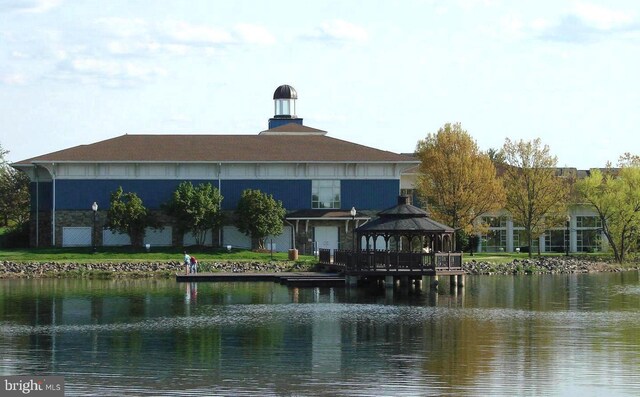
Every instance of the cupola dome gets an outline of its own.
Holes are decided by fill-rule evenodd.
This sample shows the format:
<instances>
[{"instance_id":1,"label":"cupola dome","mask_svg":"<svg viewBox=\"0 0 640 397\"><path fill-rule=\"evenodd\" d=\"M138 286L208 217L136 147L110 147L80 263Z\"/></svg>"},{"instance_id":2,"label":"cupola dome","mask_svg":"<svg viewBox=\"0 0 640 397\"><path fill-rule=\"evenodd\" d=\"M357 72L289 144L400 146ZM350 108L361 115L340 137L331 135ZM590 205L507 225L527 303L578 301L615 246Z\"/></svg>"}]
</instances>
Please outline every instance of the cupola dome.
<instances>
[{"instance_id":1,"label":"cupola dome","mask_svg":"<svg viewBox=\"0 0 640 397\"><path fill-rule=\"evenodd\" d=\"M274 118L296 118L296 108L297 92L292 86L288 85L280 85L275 91L273 96L275 109L275 113Z\"/></svg>"}]
</instances>

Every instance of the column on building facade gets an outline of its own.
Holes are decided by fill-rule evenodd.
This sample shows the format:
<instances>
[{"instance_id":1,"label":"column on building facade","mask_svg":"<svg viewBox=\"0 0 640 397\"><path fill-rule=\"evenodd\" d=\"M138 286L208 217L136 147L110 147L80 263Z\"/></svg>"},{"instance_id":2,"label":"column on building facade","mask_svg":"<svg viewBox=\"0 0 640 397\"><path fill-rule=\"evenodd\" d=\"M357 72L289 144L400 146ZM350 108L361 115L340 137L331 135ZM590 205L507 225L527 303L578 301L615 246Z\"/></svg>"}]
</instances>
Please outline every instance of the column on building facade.
<instances>
[{"instance_id":1,"label":"column on building facade","mask_svg":"<svg viewBox=\"0 0 640 397\"><path fill-rule=\"evenodd\" d=\"M514 247L513 222L511 218L508 218L506 224L506 251L509 252L514 252Z\"/></svg>"},{"instance_id":2,"label":"column on building facade","mask_svg":"<svg viewBox=\"0 0 640 397\"><path fill-rule=\"evenodd\" d=\"M577 238L576 221L576 217L573 215L570 216L569 229L569 251L572 252L577 252Z\"/></svg>"},{"instance_id":3,"label":"column on building facade","mask_svg":"<svg viewBox=\"0 0 640 397\"><path fill-rule=\"evenodd\" d=\"M543 235L539 237L539 242L540 252L546 252L545 237L544 233Z\"/></svg>"}]
</instances>

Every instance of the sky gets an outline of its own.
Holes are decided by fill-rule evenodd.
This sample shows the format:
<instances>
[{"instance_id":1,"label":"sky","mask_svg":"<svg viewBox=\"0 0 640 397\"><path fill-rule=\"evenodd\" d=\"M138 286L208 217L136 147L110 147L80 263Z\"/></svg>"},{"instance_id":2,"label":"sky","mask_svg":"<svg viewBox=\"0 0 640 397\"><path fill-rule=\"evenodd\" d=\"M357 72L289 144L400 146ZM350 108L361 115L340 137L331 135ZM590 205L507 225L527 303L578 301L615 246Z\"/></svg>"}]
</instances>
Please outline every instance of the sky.
<instances>
[{"instance_id":1,"label":"sky","mask_svg":"<svg viewBox=\"0 0 640 397\"><path fill-rule=\"evenodd\" d=\"M506 137L514 141L540 139L558 159L557 165L585 169L615 163L624 152L640 153L640 1L504 0L270 1L0 0L0 146L9 152L5 159L13 162L83 144L88 144L126 134L255 134L267 128L267 120L274 115L273 92L280 84L290 84L298 91L297 114L307 126L328 131L328 136L398 153L414 152L417 142L447 123L460 122L482 150L501 148Z\"/></svg>"}]
</instances>

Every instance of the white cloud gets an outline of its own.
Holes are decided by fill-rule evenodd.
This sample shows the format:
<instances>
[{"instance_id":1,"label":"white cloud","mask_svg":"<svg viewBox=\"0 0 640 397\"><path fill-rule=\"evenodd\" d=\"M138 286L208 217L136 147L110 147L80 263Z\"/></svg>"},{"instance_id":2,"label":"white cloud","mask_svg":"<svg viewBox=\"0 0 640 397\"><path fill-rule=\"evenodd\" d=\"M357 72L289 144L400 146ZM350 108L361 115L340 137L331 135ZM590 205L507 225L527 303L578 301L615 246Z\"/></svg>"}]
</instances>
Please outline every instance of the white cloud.
<instances>
[{"instance_id":1,"label":"white cloud","mask_svg":"<svg viewBox=\"0 0 640 397\"><path fill-rule=\"evenodd\" d=\"M581 2L575 3L571 12L563 15L557 23L553 24L547 24L539 30L541 38L547 40L571 43L588 43L598 41L614 35L627 35L636 32L640 32L640 26L633 13L628 12Z\"/></svg>"},{"instance_id":2,"label":"white cloud","mask_svg":"<svg viewBox=\"0 0 640 397\"><path fill-rule=\"evenodd\" d=\"M575 14L591 25L599 29L608 30L623 25L627 25L633 21L633 15L626 12L613 10L613 9L586 3L577 3L575 6Z\"/></svg>"},{"instance_id":3,"label":"white cloud","mask_svg":"<svg viewBox=\"0 0 640 397\"><path fill-rule=\"evenodd\" d=\"M500 23L502 34L512 38L517 38L521 36L525 27L525 24L519 16L511 15L507 15L501 19Z\"/></svg>"},{"instance_id":4,"label":"white cloud","mask_svg":"<svg viewBox=\"0 0 640 397\"><path fill-rule=\"evenodd\" d=\"M458 0L457 3L459 7L466 11L470 11L478 7L491 7L496 5L496 1L492 0Z\"/></svg>"},{"instance_id":5,"label":"white cloud","mask_svg":"<svg viewBox=\"0 0 640 397\"><path fill-rule=\"evenodd\" d=\"M9 74L1 76L0 75L0 80L3 84L8 85L22 85L26 84L27 80L26 76L24 74L18 73L11 73L13 74Z\"/></svg>"},{"instance_id":6,"label":"white cloud","mask_svg":"<svg viewBox=\"0 0 640 397\"><path fill-rule=\"evenodd\" d=\"M324 41L353 42L365 42L368 38L368 34L365 29L357 25L341 20L333 20L322 23L322 25L316 28L312 34L306 36L306 38Z\"/></svg>"},{"instance_id":7,"label":"white cloud","mask_svg":"<svg viewBox=\"0 0 640 397\"><path fill-rule=\"evenodd\" d=\"M62 62L58 66L58 72L56 77L65 80L78 80L84 83L100 83L109 86L129 86L144 82L150 81L156 78L166 76L167 72L160 67L150 66L140 62L123 61L85 57Z\"/></svg>"},{"instance_id":8,"label":"white cloud","mask_svg":"<svg viewBox=\"0 0 640 397\"><path fill-rule=\"evenodd\" d=\"M243 42L251 44L261 44L270 45L275 43L276 41L275 37L265 28L261 26L248 24L238 24L235 28L241 38Z\"/></svg>"},{"instance_id":9,"label":"white cloud","mask_svg":"<svg viewBox=\"0 0 640 397\"><path fill-rule=\"evenodd\" d=\"M6 0L0 3L0 11L15 11L27 13L44 13L59 6L63 0Z\"/></svg>"},{"instance_id":10,"label":"white cloud","mask_svg":"<svg viewBox=\"0 0 640 397\"><path fill-rule=\"evenodd\" d=\"M101 18L95 22L111 35L118 37L123 37L128 38L146 36L149 32L149 26L145 20L138 18Z\"/></svg>"},{"instance_id":11,"label":"white cloud","mask_svg":"<svg viewBox=\"0 0 640 397\"><path fill-rule=\"evenodd\" d=\"M204 44L227 44L234 42L232 35L225 30L205 25L197 25L188 23L183 21L171 21L163 23L160 27L161 33L168 39L176 42L195 45Z\"/></svg>"},{"instance_id":12,"label":"white cloud","mask_svg":"<svg viewBox=\"0 0 640 397\"><path fill-rule=\"evenodd\" d=\"M204 51L205 54L218 53L212 49L229 45L256 44L272 44L276 41L273 35L265 28L257 25L245 24L238 24L231 30L200 24L193 24L183 21L148 22L140 19L112 18L100 19L97 23L106 34L106 40L105 47L108 53L115 55L139 56L145 56L152 53L164 53L176 55L184 55L194 51Z\"/></svg>"}]
</instances>

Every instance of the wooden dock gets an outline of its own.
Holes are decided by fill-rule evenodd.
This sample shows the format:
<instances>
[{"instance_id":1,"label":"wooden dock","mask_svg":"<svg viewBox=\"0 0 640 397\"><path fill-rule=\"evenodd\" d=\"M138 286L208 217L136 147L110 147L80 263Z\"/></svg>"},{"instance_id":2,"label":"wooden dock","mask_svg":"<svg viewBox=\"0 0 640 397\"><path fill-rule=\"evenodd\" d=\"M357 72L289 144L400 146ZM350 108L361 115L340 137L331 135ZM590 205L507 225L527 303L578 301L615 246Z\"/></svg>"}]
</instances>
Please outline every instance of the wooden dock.
<instances>
[{"instance_id":1,"label":"wooden dock","mask_svg":"<svg viewBox=\"0 0 640 397\"><path fill-rule=\"evenodd\" d=\"M217 273L176 274L176 282L254 282L258 281L271 282L275 282L289 286L302 287L345 287L345 276L333 273L300 272L262 273Z\"/></svg>"}]
</instances>

